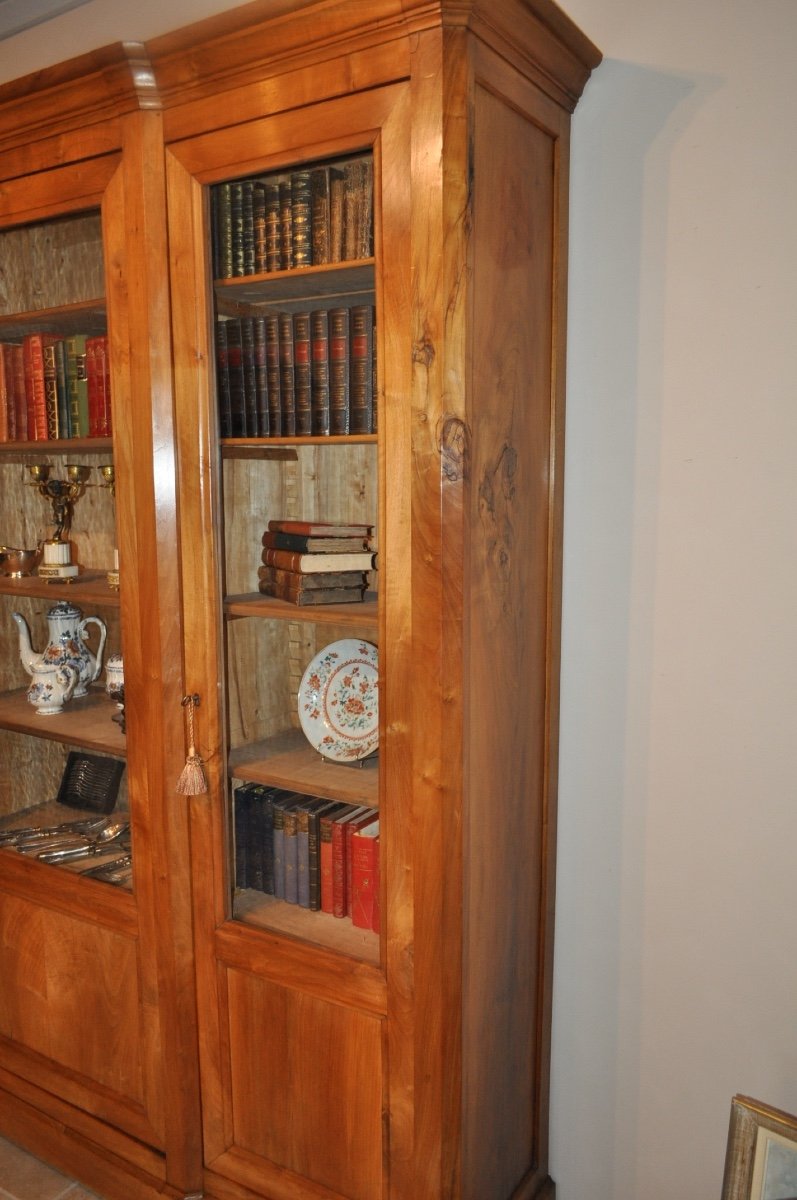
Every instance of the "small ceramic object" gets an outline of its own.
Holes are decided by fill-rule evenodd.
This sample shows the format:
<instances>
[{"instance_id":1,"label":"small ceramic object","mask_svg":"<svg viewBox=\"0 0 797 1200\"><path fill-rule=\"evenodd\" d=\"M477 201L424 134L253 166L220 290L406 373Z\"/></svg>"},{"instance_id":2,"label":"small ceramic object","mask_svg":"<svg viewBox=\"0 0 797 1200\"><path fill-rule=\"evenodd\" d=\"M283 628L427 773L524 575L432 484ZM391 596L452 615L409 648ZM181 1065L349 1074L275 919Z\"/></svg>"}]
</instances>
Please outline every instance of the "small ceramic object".
<instances>
[{"instance_id":1,"label":"small ceramic object","mask_svg":"<svg viewBox=\"0 0 797 1200\"><path fill-rule=\"evenodd\" d=\"M124 691L124 671L122 654L111 654L107 659L105 667L106 683L105 687L106 693L111 699L119 703Z\"/></svg>"},{"instance_id":2,"label":"small ceramic object","mask_svg":"<svg viewBox=\"0 0 797 1200\"><path fill-rule=\"evenodd\" d=\"M62 712L64 704L72 697L78 678L78 672L68 664L56 665L40 662L33 666L31 672L32 680L26 694L28 702L35 707L39 715L52 715Z\"/></svg>"},{"instance_id":3,"label":"small ceramic object","mask_svg":"<svg viewBox=\"0 0 797 1200\"><path fill-rule=\"evenodd\" d=\"M11 614L19 630L20 659L25 669L31 676L40 665L54 667L69 666L76 672L77 680L72 694L75 699L86 695L90 684L96 680L102 668L102 658L107 632L105 624L100 618L93 616L83 618L81 610L69 602L62 602L53 606L47 614L49 641L45 649L39 654L32 649L29 629L24 617L18 613ZM96 658L89 650L86 644L88 636L85 629L91 624L96 624L100 631L100 638Z\"/></svg>"}]
</instances>

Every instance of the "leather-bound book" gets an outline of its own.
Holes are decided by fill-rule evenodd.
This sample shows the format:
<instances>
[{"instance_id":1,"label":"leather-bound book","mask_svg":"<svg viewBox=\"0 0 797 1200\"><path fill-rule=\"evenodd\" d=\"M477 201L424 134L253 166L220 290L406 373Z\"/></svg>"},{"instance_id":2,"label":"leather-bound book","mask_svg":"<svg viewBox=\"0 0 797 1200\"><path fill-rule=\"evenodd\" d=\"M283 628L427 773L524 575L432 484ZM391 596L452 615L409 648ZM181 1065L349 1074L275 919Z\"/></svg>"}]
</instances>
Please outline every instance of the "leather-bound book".
<instances>
[{"instance_id":1,"label":"leather-bound book","mask_svg":"<svg viewBox=\"0 0 797 1200\"><path fill-rule=\"evenodd\" d=\"M350 344L349 429L350 434L371 434L374 428L373 413L373 398L374 310L372 305L356 305L350 309Z\"/></svg>"},{"instance_id":2,"label":"leather-bound book","mask_svg":"<svg viewBox=\"0 0 797 1200\"><path fill-rule=\"evenodd\" d=\"M328 314L326 310L314 310L310 315L311 358L312 366L311 387L312 433L317 436L324 436L330 433L330 385L329 362L329 335Z\"/></svg>"},{"instance_id":3,"label":"leather-bound book","mask_svg":"<svg viewBox=\"0 0 797 1200\"><path fill-rule=\"evenodd\" d=\"M329 431L331 435L347 435L350 431L350 311L344 307L336 307L329 310L329 404L330 408Z\"/></svg>"},{"instance_id":4,"label":"leather-bound book","mask_svg":"<svg viewBox=\"0 0 797 1200\"><path fill-rule=\"evenodd\" d=\"M379 835L379 820L377 819L355 833L352 839L352 889L351 912L352 925L359 928L374 929L374 907L378 884L376 872L377 864L376 841Z\"/></svg>"},{"instance_id":5,"label":"leather-bound book","mask_svg":"<svg viewBox=\"0 0 797 1200\"><path fill-rule=\"evenodd\" d=\"M278 313L279 336L280 386L281 428L282 436L296 436L295 386L294 381L294 339L292 313Z\"/></svg>"},{"instance_id":6,"label":"leather-bound book","mask_svg":"<svg viewBox=\"0 0 797 1200\"><path fill-rule=\"evenodd\" d=\"M312 246L311 183L311 172L307 170L299 170L291 174L292 246L293 268L310 267L313 263Z\"/></svg>"},{"instance_id":7,"label":"leather-bound book","mask_svg":"<svg viewBox=\"0 0 797 1200\"><path fill-rule=\"evenodd\" d=\"M313 431L312 393L311 338L311 316L309 311L293 312L294 399L295 413L295 432L297 436L309 436Z\"/></svg>"},{"instance_id":8,"label":"leather-bound book","mask_svg":"<svg viewBox=\"0 0 797 1200\"><path fill-rule=\"evenodd\" d=\"M269 436L280 436L282 432L281 391L281 374L279 344L279 322L278 313L269 312L264 315L265 333L266 368L268 396Z\"/></svg>"}]
</instances>

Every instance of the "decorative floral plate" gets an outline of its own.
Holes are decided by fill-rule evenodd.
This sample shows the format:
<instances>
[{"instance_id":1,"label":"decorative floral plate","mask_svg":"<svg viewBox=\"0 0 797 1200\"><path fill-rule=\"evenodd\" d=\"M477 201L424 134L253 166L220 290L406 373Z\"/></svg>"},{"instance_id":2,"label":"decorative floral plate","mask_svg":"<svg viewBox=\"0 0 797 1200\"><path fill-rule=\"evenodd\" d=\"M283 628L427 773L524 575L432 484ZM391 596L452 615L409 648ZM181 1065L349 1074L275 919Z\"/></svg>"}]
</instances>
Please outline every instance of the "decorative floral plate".
<instances>
[{"instance_id":1,"label":"decorative floral plate","mask_svg":"<svg viewBox=\"0 0 797 1200\"><path fill-rule=\"evenodd\" d=\"M372 753L378 746L378 652L375 646L363 640L345 639L330 644L317 654L304 672L298 694L298 712L302 728L310 744L325 758L342 762L359 760Z\"/></svg>"}]
</instances>

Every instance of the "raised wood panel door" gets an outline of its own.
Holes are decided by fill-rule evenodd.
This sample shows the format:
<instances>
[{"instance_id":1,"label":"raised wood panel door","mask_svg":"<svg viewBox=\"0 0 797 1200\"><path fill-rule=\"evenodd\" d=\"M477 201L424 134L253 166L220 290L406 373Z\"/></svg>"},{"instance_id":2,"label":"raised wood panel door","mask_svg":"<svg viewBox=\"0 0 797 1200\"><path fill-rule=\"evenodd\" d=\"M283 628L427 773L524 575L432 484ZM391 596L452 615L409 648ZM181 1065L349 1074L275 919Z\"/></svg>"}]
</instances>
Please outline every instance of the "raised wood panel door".
<instances>
[{"instance_id":1,"label":"raised wood panel door","mask_svg":"<svg viewBox=\"0 0 797 1200\"><path fill-rule=\"evenodd\" d=\"M151 74L139 90L142 47L109 48L0 89L0 242L4 267L0 303L0 342L19 343L30 333L108 335L113 435L77 432L65 421L34 437L27 425L0 441L0 541L26 547L53 535L54 507L35 487L28 466L48 464L51 479L63 482L72 463L90 467L85 492L75 502L70 538L77 574L68 587L37 575L0 578L0 813L4 830L20 825L47 826L86 814L91 798L72 781L80 811L55 800L71 752L125 764L113 820L129 821L133 870L116 884L80 873L102 859L54 865L0 846L0 1126L4 1133L108 1195L132 1184L136 1195L188 1194L200 1183L186 807L174 791L184 760L177 558L163 550L176 542L163 145L160 117L151 111ZM28 683L11 612L24 613L37 654L48 644L48 612L60 600L103 622L107 631L103 655L124 654L126 733L112 719L119 711L105 691L104 656L86 697L68 699L61 714L41 715L25 700ZM90 625L92 652L101 653L96 626ZM114 586L115 550L119 555L119 586Z\"/></svg>"},{"instance_id":2,"label":"raised wood panel door","mask_svg":"<svg viewBox=\"0 0 797 1200\"><path fill-rule=\"evenodd\" d=\"M405 404L411 356L404 313L409 270L404 249L410 164L407 87L393 84L169 144L167 156L178 432L188 687L202 697L198 717L210 791L192 801L200 1038L207 1187L211 1193L228 1180L278 1200L304 1195L371 1200L387 1194L385 1122L389 1088L402 1078L398 1060L388 1076L389 1017L387 979L411 939L411 905L403 884L392 893L388 939L332 915L290 904L241 885L234 853L236 790L245 780L378 810L386 877L406 876L407 832L400 818L400 795L409 786L402 724L380 723L379 761L352 767L323 759L298 727L298 688L304 670L319 650L340 639L359 638L379 647L379 705L385 712L408 687L407 633L406 478L409 462ZM374 263L338 268L330 304L355 303L363 277L376 313L379 432L356 436L223 439L219 432L213 331L218 308L240 293L251 307L324 303L325 270L216 283L214 303L210 230L211 189L224 180L272 173L364 152L373 159L375 207ZM277 517L370 524L378 537L379 565L363 603L303 609L258 594L258 568L267 519ZM325 76L306 75L308 93L326 88ZM391 440L394 419L403 437Z\"/></svg>"}]
</instances>

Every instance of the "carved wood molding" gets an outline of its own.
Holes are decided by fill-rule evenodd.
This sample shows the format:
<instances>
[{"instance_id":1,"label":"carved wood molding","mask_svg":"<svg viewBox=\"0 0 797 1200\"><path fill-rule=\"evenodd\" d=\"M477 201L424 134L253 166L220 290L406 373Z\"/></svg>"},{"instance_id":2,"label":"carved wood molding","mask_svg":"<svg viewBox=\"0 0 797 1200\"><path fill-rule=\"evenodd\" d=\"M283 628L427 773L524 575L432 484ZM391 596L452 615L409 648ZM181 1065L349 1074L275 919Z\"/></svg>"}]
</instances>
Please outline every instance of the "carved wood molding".
<instances>
[{"instance_id":1,"label":"carved wood molding","mask_svg":"<svg viewBox=\"0 0 797 1200\"><path fill-rule=\"evenodd\" d=\"M97 126L111 124L130 112L161 108L154 75L144 44L136 42L120 42L41 70L0 86L0 154L46 138L52 144L53 140L75 133L91 142L91 133ZM109 139L106 135L107 149L119 147L120 137L112 133ZM65 147L59 156L65 161L71 156Z\"/></svg>"}]
</instances>

